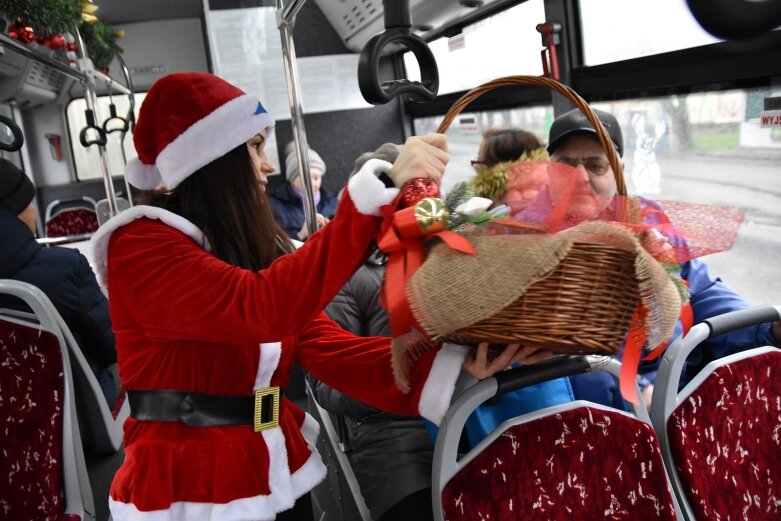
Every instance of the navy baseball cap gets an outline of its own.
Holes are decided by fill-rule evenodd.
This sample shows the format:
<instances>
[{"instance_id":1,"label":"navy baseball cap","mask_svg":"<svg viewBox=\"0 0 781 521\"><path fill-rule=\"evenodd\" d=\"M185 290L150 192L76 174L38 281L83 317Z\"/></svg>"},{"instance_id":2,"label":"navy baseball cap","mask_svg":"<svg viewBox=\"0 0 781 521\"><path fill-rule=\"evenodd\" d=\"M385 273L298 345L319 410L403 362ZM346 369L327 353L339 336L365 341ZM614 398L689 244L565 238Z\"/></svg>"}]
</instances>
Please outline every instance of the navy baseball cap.
<instances>
[{"instance_id":1,"label":"navy baseball cap","mask_svg":"<svg viewBox=\"0 0 781 521\"><path fill-rule=\"evenodd\" d=\"M569 137L578 134L592 134L596 136L596 131L586 117L580 110L576 108L560 116L553 121L549 134L549 143L547 149L550 154ZM597 109L593 109L599 119L607 131L616 148L619 156L623 156L623 137L621 129L615 116L607 112Z\"/></svg>"}]
</instances>

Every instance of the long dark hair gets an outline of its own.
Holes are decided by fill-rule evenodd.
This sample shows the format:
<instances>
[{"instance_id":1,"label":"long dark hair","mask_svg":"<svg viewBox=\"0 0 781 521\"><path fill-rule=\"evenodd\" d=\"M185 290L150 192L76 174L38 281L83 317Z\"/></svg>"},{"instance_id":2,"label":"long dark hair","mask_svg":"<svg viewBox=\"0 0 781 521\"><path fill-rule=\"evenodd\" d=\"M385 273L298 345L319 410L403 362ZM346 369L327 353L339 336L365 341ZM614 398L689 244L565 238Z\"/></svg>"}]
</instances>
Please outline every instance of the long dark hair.
<instances>
[{"instance_id":1,"label":"long dark hair","mask_svg":"<svg viewBox=\"0 0 781 521\"><path fill-rule=\"evenodd\" d=\"M479 161L486 166L492 166L496 164L511 161L515 161L525 152L539 148L542 145L536 135L530 132L520 129L510 128L512 129L489 129L484 133L482 143L480 147L480 154Z\"/></svg>"},{"instance_id":2,"label":"long dark hair","mask_svg":"<svg viewBox=\"0 0 781 521\"><path fill-rule=\"evenodd\" d=\"M269 201L259 185L251 165L247 147L244 143L195 172L169 193L144 194L142 202L163 208L183 217L200 228L209 242L211 252L220 259L230 264L255 271L266 268L278 257L293 250L284 230L275 222Z\"/></svg>"}]
</instances>

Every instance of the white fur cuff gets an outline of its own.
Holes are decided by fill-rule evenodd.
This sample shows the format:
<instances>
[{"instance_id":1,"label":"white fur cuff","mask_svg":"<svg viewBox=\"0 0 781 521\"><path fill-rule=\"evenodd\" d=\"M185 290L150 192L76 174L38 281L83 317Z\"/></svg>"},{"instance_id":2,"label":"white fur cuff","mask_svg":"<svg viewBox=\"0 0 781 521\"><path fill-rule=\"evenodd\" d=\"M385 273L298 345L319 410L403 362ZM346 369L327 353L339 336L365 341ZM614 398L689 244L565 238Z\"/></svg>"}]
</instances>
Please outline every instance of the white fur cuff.
<instances>
[{"instance_id":1,"label":"white fur cuff","mask_svg":"<svg viewBox=\"0 0 781 521\"><path fill-rule=\"evenodd\" d=\"M436 356L422 391L418 408L420 415L431 421L438 426L441 422L450 405L455 389L457 380L461 372L464 361L469 350L467 346L452 344L443 344Z\"/></svg>"},{"instance_id":2,"label":"white fur cuff","mask_svg":"<svg viewBox=\"0 0 781 521\"><path fill-rule=\"evenodd\" d=\"M389 162L378 159L370 159L348 182L348 192L355 206L359 212L365 215L380 216L380 207L390 204L399 193L399 188L388 188L376 177L383 172L387 173L393 165Z\"/></svg>"}]
</instances>

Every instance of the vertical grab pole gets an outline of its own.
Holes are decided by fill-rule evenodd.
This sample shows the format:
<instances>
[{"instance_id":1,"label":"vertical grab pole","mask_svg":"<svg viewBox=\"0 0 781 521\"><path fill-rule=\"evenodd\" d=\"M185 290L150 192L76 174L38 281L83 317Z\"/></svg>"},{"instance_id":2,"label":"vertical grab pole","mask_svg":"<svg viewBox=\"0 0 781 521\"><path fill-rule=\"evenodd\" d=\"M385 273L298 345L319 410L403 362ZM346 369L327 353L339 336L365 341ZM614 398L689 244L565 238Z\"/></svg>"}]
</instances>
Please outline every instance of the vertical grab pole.
<instances>
[{"instance_id":1,"label":"vertical grab pole","mask_svg":"<svg viewBox=\"0 0 781 521\"><path fill-rule=\"evenodd\" d=\"M134 110L135 104L135 92L129 70L125 62L120 53L116 53L116 57L121 67L124 76L126 80L126 84L130 92L128 95L129 104L129 108L126 120L126 125L120 135L120 149L124 165L128 164L124 147L124 143L128 130L134 132L135 120ZM123 177L127 193L127 197L130 207L134 207L131 186L123 170Z\"/></svg>"},{"instance_id":2,"label":"vertical grab pole","mask_svg":"<svg viewBox=\"0 0 781 521\"><path fill-rule=\"evenodd\" d=\"M86 77L85 85L85 100L88 110L91 110L95 117L96 121L102 121L97 106L97 97L95 91L95 85L94 66L86 52L86 46L77 27L75 31L81 58L79 61L79 67ZM101 162L101 167L107 199L111 218L119 213L106 149L104 145L98 145L98 149Z\"/></svg>"},{"instance_id":3,"label":"vertical grab pole","mask_svg":"<svg viewBox=\"0 0 781 521\"><path fill-rule=\"evenodd\" d=\"M283 0L276 0L277 10L277 25L280 32L288 96L291 113L291 121L296 148L296 153L301 173L305 221L311 234L317 230L316 210L311 180L308 157L308 146L305 131L298 77L297 73L295 48L293 38L293 28L296 15L306 0L290 0L283 6Z\"/></svg>"}]
</instances>

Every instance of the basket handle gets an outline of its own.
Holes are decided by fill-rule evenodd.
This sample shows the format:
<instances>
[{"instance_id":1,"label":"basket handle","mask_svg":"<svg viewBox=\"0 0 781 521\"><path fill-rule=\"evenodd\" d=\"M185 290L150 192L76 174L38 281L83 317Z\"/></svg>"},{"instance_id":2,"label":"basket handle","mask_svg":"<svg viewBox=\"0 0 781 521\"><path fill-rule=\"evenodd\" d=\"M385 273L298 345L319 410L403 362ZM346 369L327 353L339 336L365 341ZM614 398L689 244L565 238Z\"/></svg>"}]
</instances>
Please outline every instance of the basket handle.
<instances>
[{"instance_id":1,"label":"basket handle","mask_svg":"<svg viewBox=\"0 0 781 521\"><path fill-rule=\"evenodd\" d=\"M597 136L605 151L616 180L618 195L627 195L622 162L618 155L606 130L599 119L586 101L571 88L555 80L545 77L520 75L498 78L483 84L469 91L456 101L447 112L437 131L439 133L445 133L456 116L461 112L473 101L486 92L502 87L517 85L532 85L546 87L563 95L577 106L596 130Z\"/></svg>"}]
</instances>

